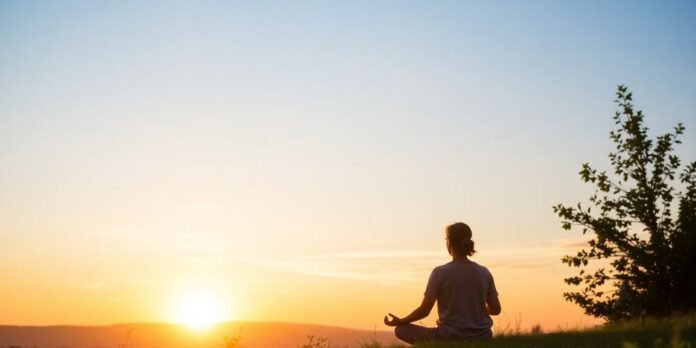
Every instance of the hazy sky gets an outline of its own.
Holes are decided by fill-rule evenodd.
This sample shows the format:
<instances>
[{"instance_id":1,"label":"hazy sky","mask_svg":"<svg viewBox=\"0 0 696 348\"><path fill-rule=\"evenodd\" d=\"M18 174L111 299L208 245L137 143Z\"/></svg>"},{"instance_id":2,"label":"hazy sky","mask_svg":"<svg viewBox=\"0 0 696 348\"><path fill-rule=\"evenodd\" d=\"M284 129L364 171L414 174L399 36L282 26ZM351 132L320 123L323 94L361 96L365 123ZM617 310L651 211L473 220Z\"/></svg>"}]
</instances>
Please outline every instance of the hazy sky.
<instances>
[{"instance_id":1,"label":"hazy sky","mask_svg":"<svg viewBox=\"0 0 696 348\"><path fill-rule=\"evenodd\" d=\"M550 206L586 200L592 188L581 184L577 174L583 161L606 167L616 84L628 84L653 134L665 132L681 120L688 129L678 153L687 161L696 158L696 4L692 1L418 1L288 1L274 2L0 1L0 309L0 324L102 323L171 320L172 298L193 291L208 291L229 302L231 319L278 320L373 328L387 311L405 314L419 303L430 269L447 260L442 228L460 219L471 224L479 253L474 259L492 269L505 308L500 320L510 322L519 316L525 326L539 322L550 328L589 322L575 306L562 302L563 277L573 273L558 261L581 237L580 233L563 231ZM552 308L539 310L540 301Z\"/></svg>"}]
</instances>

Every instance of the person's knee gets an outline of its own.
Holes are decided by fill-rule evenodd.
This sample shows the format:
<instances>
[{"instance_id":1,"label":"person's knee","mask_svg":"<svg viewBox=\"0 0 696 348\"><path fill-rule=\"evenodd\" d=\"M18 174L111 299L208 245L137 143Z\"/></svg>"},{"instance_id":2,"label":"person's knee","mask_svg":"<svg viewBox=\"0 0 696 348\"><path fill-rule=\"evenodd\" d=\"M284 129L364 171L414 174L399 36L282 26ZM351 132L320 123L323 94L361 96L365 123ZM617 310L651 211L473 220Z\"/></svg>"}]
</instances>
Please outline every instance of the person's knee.
<instances>
[{"instance_id":1,"label":"person's knee","mask_svg":"<svg viewBox=\"0 0 696 348\"><path fill-rule=\"evenodd\" d=\"M407 325L397 325L395 328L395 333L396 337L400 339L405 341L408 335L407 334L408 328L407 330Z\"/></svg>"}]
</instances>

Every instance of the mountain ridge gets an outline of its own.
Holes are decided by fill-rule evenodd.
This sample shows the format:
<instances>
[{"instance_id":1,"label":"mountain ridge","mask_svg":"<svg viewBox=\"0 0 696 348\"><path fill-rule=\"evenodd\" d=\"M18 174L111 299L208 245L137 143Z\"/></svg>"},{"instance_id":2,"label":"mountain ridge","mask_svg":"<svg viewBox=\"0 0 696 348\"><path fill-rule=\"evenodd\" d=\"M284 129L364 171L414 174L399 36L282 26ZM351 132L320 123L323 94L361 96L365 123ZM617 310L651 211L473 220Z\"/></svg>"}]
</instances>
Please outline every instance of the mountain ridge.
<instances>
[{"instance_id":1,"label":"mountain ridge","mask_svg":"<svg viewBox=\"0 0 696 348\"><path fill-rule=\"evenodd\" d=\"M217 324L208 329L194 330L180 324L155 322L133 323L120 323L105 325L76 325L64 324L35 326L31 325L0 325L0 348L12 346L31 347L101 348L116 347L152 348L160 347L187 348L222 347L223 338L241 336L243 348L264 348L268 347L295 348L307 342L307 335L328 338L332 346L358 347L362 343L375 341L387 344L396 342L393 333L388 331L366 330L319 324L253 321L231 321Z\"/></svg>"}]
</instances>

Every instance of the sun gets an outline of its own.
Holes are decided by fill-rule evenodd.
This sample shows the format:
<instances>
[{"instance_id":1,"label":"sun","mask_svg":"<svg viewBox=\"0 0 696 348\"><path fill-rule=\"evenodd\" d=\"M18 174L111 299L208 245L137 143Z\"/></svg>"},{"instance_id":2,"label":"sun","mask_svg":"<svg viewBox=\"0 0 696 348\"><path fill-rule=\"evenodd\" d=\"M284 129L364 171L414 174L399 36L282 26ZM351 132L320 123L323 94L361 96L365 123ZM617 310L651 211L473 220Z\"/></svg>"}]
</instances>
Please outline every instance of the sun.
<instances>
[{"instance_id":1,"label":"sun","mask_svg":"<svg viewBox=\"0 0 696 348\"><path fill-rule=\"evenodd\" d=\"M177 322L195 330L203 330L209 328L215 324L229 319L229 305L218 297L210 293L202 292L193 292L184 294L177 299L175 304L174 319Z\"/></svg>"}]
</instances>

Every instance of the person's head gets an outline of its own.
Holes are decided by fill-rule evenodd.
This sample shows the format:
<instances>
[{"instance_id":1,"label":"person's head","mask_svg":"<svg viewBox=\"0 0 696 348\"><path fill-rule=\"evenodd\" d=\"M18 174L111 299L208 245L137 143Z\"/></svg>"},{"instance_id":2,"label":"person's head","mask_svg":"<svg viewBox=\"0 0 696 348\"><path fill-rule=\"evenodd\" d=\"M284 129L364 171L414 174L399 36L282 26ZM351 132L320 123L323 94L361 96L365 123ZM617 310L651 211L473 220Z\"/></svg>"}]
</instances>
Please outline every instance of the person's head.
<instances>
[{"instance_id":1,"label":"person's head","mask_svg":"<svg viewBox=\"0 0 696 348\"><path fill-rule=\"evenodd\" d=\"M472 232L469 226L462 222L458 222L451 225L447 226L446 230L447 248L450 255L455 256L455 254L459 256L471 256L476 252L474 248L474 243L472 239Z\"/></svg>"}]
</instances>

